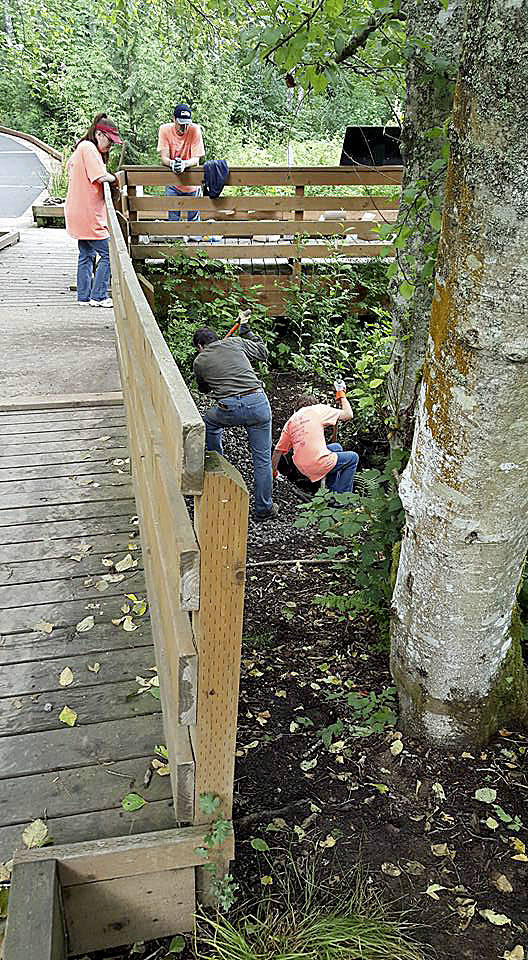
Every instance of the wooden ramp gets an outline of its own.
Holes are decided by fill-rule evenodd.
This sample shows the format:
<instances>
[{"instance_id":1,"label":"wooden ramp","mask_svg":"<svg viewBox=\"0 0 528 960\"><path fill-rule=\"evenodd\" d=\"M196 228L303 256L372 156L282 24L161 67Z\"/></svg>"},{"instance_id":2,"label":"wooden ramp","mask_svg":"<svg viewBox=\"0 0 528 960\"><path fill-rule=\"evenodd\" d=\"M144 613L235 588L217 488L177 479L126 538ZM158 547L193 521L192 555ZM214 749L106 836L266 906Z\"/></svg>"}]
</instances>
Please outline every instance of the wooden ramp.
<instances>
[{"instance_id":1,"label":"wooden ramp","mask_svg":"<svg viewBox=\"0 0 528 960\"><path fill-rule=\"evenodd\" d=\"M34 819L45 817L54 843L115 837L173 827L175 822L169 778L154 775L148 788L143 783L157 744L163 743L159 700L147 693L132 697L139 686L135 677L153 678L155 665L148 614L124 622L123 605L133 606L126 594L146 597L134 496L129 472L125 416L122 404L109 405L0 412L0 778L0 860L8 860L22 844L22 829ZM139 812L127 813L121 806L122 797L134 790L150 801ZM58 718L65 704L77 713L76 726L68 727ZM74 674L71 684L62 687L60 677L66 667ZM118 573L115 568L128 556L133 566ZM78 632L81 621L91 628Z\"/></svg>"}]
</instances>

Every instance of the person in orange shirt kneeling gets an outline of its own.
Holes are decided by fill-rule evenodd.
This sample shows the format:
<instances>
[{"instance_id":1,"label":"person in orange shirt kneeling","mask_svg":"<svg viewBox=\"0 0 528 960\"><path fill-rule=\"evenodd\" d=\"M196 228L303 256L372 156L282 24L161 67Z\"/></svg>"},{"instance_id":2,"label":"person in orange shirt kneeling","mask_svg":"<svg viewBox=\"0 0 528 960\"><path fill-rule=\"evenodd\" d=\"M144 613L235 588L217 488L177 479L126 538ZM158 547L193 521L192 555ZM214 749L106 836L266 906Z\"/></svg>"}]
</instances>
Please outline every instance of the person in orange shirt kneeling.
<instances>
[{"instance_id":1,"label":"person in orange shirt kneeling","mask_svg":"<svg viewBox=\"0 0 528 960\"><path fill-rule=\"evenodd\" d=\"M201 130L198 125L192 122L192 110L185 104L179 104L174 109L174 122L161 125L159 129L158 144L157 149L160 154L162 163L170 168L174 174L179 175L192 166L198 166L205 153L204 143ZM185 197L201 195L201 187L179 186L168 185L165 191L166 196L178 196ZM187 210L187 220L195 222L200 220L200 212L195 210ZM169 214L169 220L178 221L182 218L179 210L171 210Z\"/></svg>"},{"instance_id":2,"label":"person in orange shirt kneeling","mask_svg":"<svg viewBox=\"0 0 528 960\"><path fill-rule=\"evenodd\" d=\"M346 393L346 386L342 380L335 381L336 401L340 403L340 409L318 402L317 398L307 394L300 398L296 411L285 424L272 456L272 467L274 478L281 469L281 458L290 455L294 466L301 476L308 480L313 493L323 478L328 489L336 493L352 492L358 460L358 454L352 451L344 451L340 443L325 443L324 427L335 426L340 421L349 421L354 417ZM286 475L290 472L284 469Z\"/></svg>"},{"instance_id":3,"label":"person in orange shirt kneeling","mask_svg":"<svg viewBox=\"0 0 528 960\"><path fill-rule=\"evenodd\" d=\"M69 182L65 208L66 231L78 241L79 255L77 273L77 298L79 305L111 308L113 304L109 294L110 270L107 215L103 192L103 182L114 183L117 178L106 169L110 147L122 143L116 124L103 113L96 116L84 137L79 141L67 165ZM94 277L94 265L98 257L97 265Z\"/></svg>"}]
</instances>

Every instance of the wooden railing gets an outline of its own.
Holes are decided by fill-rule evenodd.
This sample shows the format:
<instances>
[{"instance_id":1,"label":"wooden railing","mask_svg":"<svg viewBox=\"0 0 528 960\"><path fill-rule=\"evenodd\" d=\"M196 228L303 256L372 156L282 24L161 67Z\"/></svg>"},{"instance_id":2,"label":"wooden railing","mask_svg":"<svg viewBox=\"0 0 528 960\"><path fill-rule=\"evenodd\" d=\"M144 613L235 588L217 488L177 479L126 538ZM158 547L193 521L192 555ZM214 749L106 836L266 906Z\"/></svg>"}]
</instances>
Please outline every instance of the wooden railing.
<instances>
[{"instance_id":1,"label":"wooden railing","mask_svg":"<svg viewBox=\"0 0 528 960\"><path fill-rule=\"evenodd\" d=\"M225 817L231 815L248 510L248 494L241 476L222 458L210 455L204 463L204 423L166 345L139 284L123 240L113 206L108 202L113 292L118 355L126 407L134 486L139 514L155 649L160 677L161 697L177 819L198 823L208 820L200 811L199 795L210 791L220 796ZM195 495L193 527L183 495Z\"/></svg>"},{"instance_id":2,"label":"wooden railing","mask_svg":"<svg viewBox=\"0 0 528 960\"><path fill-rule=\"evenodd\" d=\"M339 193L337 188L355 186L399 186L402 176L402 167L304 167L231 168L225 187L268 187L291 188L294 192L288 196L224 196L217 199L167 196L138 196L138 188L168 186L195 187L203 183L203 171L197 167L177 177L165 167L126 166L121 175L122 196L121 223L132 257L136 259L169 256L178 253L191 257L201 251L216 259L261 258L316 259L340 256L365 258L379 255L384 246L377 241L376 223L395 221L399 198L380 195L354 196ZM200 210L201 222L169 221L167 213L177 209L185 218L187 210ZM325 197L307 195L306 187L332 186L337 192ZM167 241L173 238L205 238L176 246ZM163 244L143 243L140 237L163 238ZM211 234L222 239L221 243L208 242ZM244 241L251 244L251 250L240 249Z\"/></svg>"}]
</instances>

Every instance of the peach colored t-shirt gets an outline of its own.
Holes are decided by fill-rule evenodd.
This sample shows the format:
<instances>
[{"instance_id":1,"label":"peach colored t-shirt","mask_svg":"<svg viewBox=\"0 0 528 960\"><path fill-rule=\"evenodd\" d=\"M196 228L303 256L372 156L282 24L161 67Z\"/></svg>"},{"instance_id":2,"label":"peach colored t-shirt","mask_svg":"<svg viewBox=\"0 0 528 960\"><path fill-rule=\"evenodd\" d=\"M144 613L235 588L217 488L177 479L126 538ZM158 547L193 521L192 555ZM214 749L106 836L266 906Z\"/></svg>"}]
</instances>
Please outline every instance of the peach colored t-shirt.
<instances>
[{"instance_id":1,"label":"peach colored t-shirt","mask_svg":"<svg viewBox=\"0 0 528 960\"><path fill-rule=\"evenodd\" d=\"M175 123L168 123L160 126L158 140L157 150L160 154L163 148L167 150L171 159L178 157L184 160L188 160L192 157L202 157L205 153L204 143L200 127L196 124L189 124L183 135L177 131ZM196 188L178 185L178 189L186 193L194 194Z\"/></svg>"},{"instance_id":2,"label":"peach colored t-shirt","mask_svg":"<svg viewBox=\"0 0 528 960\"><path fill-rule=\"evenodd\" d=\"M106 208L104 203L103 184L94 181L108 172L98 148L89 141L81 141L70 158L67 165L69 181L65 209L66 229L70 236L82 240L104 239L109 237Z\"/></svg>"},{"instance_id":3,"label":"peach colored t-shirt","mask_svg":"<svg viewBox=\"0 0 528 960\"><path fill-rule=\"evenodd\" d=\"M341 411L326 404L316 404L299 409L293 414L284 426L276 450L286 454L293 446L293 460L297 468L313 482L320 480L334 468L337 462L337 454L328 450L324 433L324 426L333 426L338 422Z\"/></svg>"}]
</instances>

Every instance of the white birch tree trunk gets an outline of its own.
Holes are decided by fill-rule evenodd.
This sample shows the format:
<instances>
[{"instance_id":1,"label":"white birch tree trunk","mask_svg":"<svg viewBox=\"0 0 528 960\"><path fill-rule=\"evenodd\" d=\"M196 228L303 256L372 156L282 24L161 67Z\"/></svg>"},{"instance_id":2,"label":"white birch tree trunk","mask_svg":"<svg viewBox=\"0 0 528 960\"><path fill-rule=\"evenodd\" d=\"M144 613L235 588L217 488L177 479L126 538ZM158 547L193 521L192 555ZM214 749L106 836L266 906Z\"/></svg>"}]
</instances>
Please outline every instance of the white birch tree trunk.
<instances>
[{"instance_id":1,"label":"white birch tree trunk","mask_svg":"<svg viewBox=\"0 0 528 960\"><path fill-rule=\"evenodd\" d=\"M387 397L393 423L391 447L409 448L413 432L415 411L425 356L433 290L433 277L420 279L420 273L431 256L427 246L435 241L435 232L428 219L435 206L436 194L442 190L444 173L435 172L435 161L441 160L442 138L431 138L428 131L442 126L452 111L453 81L456 75L466 0L451 0L447 10L439 0L409 0L407 7L407 41L409 57L406 74L406 95L402 139L405 166L399 222L411 224L412 228L400 257L398 272L391 285L391 309L395 347ZM406 200L407 191L417 188L423 204L418 214L421 229L417 228L413 200ZM399 294L401 282L416 276L414 293L410 301Z\"/></svg>"},{"instance_id":2,"label":"white birch tree trunk","mask_svg":"<svg viewBox=\"0 0 528 960\"><path fill-rule=\"evenodd\" d=\"M528 86L528 0L468 0L468 14L455 100L444 213L428 347L411 458L399 486L407 518L393 600L391 667L399 694L402 724L408 731L448 747L483 742L500 726L528 716L528 685L520 651L520 625L514 601L528 547L528 120L526 93Z\"/></svg>"}]
</instances>

